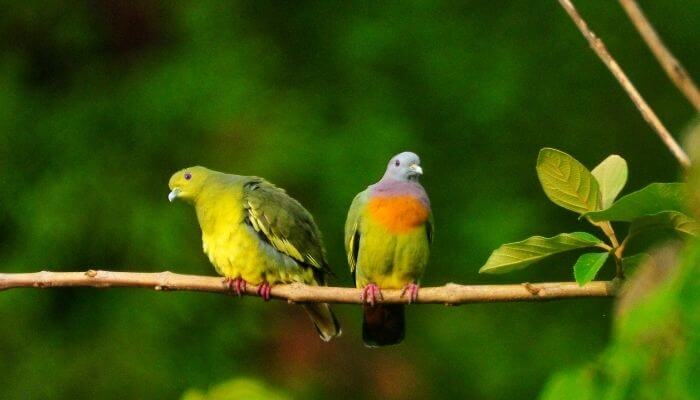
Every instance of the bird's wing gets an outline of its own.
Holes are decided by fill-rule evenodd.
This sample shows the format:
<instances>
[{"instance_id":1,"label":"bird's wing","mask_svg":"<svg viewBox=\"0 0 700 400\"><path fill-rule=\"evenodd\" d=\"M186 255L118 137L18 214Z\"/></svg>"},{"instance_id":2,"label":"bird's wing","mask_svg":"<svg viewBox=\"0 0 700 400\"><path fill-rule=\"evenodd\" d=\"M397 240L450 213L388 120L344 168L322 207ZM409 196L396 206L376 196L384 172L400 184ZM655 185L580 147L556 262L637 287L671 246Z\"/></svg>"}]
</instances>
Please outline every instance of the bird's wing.
<instances>
[{"instance_id":1,"label":"bird's wing","mask_svg":"<svg viewBox=\"0 0 700 400\"><path fill-rule=\"evenodd\" d=\"M311 215L299 202L287 195L285 191L260 178L254 178L244 184L243 204L247 214L245 220L259 235L261 239L267 242L277 250L296 260L300 265L314 268L315 273L321 284L325 283L325 274L330 272L321 240L321 235Z\"/></svg>"},{"instance_id":2,"label":"bird's wing","mask_svg":"<svg viewBox=\"0 0 700 400\"><path fill-rule=\"evenodd\" d=\"M345 247L350 268L350 270L354 275L359 252L360 240L360 232L359 228L361 221L361 214L366 205L367 199L367 191L361 192L354 198L349 210L345 226Z\"/></svg>"},{"instance_id":3,"label":"bird's wing","mask_svg":"<svg viewBox=\"0 0 700 400\"><path fill-rule=\"evenodd\" d=\"M429 245L433 243L434 235L434 218L431 210L429 217L429 218L426 224L426 228Z\"/></svg>"}]
</instances>

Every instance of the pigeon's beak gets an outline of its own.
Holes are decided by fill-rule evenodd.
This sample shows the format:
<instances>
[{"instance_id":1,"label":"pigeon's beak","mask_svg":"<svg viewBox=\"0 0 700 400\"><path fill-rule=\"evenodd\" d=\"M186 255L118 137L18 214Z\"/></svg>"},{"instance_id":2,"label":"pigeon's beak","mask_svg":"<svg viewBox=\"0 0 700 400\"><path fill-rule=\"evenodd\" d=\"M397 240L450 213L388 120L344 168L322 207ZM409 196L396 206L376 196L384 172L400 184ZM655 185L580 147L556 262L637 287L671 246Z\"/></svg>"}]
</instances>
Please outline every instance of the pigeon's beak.
<instances>
[{"instance_id":1,"label":"pigeon's beak","mask_svg":"<svg viewBox=\"0 0 700 400\"><path fill-rule=\"evenodd\" d=\"M415 164L411 164L409 167L410 170L415 173L419 175L421 175L423 174L423 170L419 165Z\"/></svg>"},{"instance_id":2,"label":"pigeon's beak","mask_svg":"<svg viewBox=\"0 0 700 400\"><path fill-rule=\"evenodd\" d=\"M169 202L173 202L179 195L181 191L181 189L179 188L175 188L169 193L168 198Z\"/></svg>"}]
</instances>

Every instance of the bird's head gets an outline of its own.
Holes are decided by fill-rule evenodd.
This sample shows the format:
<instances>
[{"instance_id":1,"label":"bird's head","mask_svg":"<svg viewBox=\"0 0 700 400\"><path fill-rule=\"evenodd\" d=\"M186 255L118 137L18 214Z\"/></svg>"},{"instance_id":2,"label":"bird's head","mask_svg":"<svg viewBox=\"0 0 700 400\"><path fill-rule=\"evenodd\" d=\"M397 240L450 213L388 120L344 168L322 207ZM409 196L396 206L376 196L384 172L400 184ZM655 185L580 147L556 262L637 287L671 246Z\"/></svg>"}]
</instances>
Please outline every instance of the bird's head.
<instances>
[{"instance_id":1,"label":"bird's head","mask_svg":"<svg viewBox=\"0 0 700 400\"><path fill-rule=\"evenodd\" d=\"M185 168L173 174L169 181L170 192L168 198L171 202L178 198L186 201L190 203L194 201L200 192L206 179L210 176L213 171L201 166L195 166L193 167Z\"/></svg>"},{"instance_id":2,"label":"bird's head","mask_svg":"<svg viewBox=\"0 0 700 400\"><path fill-rule=\"evenodd\" d=\"M420 165L420 160L417 154L410 152L403 152L392 157L388 164L384 177L388 177L393 179L407 181L418 181L419 176L423 174L423 171Z\"/></svg>"}]
</instances>

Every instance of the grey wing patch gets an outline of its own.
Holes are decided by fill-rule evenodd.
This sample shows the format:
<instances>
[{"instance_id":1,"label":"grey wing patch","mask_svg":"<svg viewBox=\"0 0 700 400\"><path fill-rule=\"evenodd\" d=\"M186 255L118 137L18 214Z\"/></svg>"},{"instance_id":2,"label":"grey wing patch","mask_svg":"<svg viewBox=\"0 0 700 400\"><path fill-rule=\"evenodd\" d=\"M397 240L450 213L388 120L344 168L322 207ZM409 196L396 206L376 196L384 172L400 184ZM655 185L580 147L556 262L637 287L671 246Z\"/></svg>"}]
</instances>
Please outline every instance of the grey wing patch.
<instances>
[{"instance_id":1,"label":"grey wing patch","mask_svg":"<svg viewBox=\"0 0 700 400\"><path fill-rule=\"evenodd\" d=\"M426 224L426 228L428 243L431 244L433 243L434 229L432 221L428 221Z\"/></svg>"},{"instance_id":2,"label":"grey wing patch","mask_svg":"<svg viewBox=\"0 0 700 400\"><path fill-rule=\"evenodd\" d=\"M356 284L356 266L359 255L359 252L361 236L359 230L356 229L354 234L351 239L350 244L349 260L352 278L354 283Z\"/></svg>"},{"instance_id":3,"label":"grey wing patch","mask_svg":"<svg viewBox=\"0 0 700 400\"><path fill-rule=\"evenodd\" d=\"M357 262L359 253L360 235L358 227L358 221L356 221L352 228L352 232L350 233L347 252L348 260L351 271L354 272Z\"/></svg>"},{"instance_id":4,"label":"grey wing patch","mask_svg":"<svg viewBox=\"0 0 700 400\"><path fill-rule=\"evenodd\" d=\"M346 221L344 234L345 238L345 248L348 262L351 272L354 276L359 254L360 238L360 229L361 211L364 206L366 198L366 191L357 194L353 200L350 207Z\"/></svg>"}]
</instances>

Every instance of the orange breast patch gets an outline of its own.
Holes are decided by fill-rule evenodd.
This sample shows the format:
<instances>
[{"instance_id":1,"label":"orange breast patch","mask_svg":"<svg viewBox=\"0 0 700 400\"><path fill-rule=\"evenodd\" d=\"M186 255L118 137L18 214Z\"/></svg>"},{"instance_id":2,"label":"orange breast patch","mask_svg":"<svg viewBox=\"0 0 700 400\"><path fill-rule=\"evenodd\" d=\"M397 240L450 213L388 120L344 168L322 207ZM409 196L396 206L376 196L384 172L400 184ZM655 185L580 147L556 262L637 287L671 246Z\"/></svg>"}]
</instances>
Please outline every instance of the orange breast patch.
<instances>
[{"instance_id":1,"label":"orange breast patch","mask_svg":"<svg viewBox=\"0 0 700 400\"><path fill-rule=\"evenodd\" d=\"M395 233L400 233L408 231L426 222L429 215L428 210L422 202L414 197L410 196L394 196L390 197L380 197L374 198L369 201L368 208L370 214L373 219L386 227L391 231Z\"/></svg>"}]
</instances>

